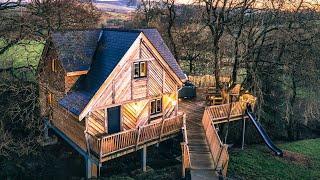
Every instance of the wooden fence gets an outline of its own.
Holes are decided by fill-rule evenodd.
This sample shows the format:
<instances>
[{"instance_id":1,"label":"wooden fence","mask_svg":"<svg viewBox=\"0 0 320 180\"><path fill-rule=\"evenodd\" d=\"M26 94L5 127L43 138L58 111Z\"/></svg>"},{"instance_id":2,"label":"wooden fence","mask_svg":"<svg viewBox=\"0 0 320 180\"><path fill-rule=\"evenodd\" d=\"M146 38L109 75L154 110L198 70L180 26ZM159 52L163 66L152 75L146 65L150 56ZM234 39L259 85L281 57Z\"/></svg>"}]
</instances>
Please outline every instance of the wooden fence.
<instances>
[{"instance_id":1,"label":"wooden fence","mask_svg":"<svg viewBox=\"0 0 320 180\"><path fill-rule=\"evenodd\" d=\"M118 152L140 147L141 146L153 141L161 141L161 138L180 132L183 125L183 115L178 115L178 116L171 118L166 119L140 127L137 129L133 129L120 132L115 134L107 135L102 137L98 137L90 135L88 135L88 139L89 149L102 157L117 153Z\"/></svg>"},{"instance_id":2,"label":"wooden fence","mask_svg":"<svg viewBox=\"0 0 320 180\"><path fill-rule=\"evenodd\" d=\"M212 75L204 75L200 76L188 76L188 79L195 85L199 88L201 88L214 87L215 85L215 77ZM230 81L230 77L220 77L220 81L223 82L228 82Z\"/></svg>"},{"instance_id":3,"label":"wooden fence","mask_svg":"<svg viewBox=\"0 0 320 180\"><path fill-rule=\"evenodd\" d=\"M229 156L227 149L227 145L223 144L220 139L211 118L209 112L207 107L204 113L202 121L205 132L206 137L209 147L211 155L213 159L216 170L224 176L226 176L228 164Z\"/></svg>"}]
</instances>

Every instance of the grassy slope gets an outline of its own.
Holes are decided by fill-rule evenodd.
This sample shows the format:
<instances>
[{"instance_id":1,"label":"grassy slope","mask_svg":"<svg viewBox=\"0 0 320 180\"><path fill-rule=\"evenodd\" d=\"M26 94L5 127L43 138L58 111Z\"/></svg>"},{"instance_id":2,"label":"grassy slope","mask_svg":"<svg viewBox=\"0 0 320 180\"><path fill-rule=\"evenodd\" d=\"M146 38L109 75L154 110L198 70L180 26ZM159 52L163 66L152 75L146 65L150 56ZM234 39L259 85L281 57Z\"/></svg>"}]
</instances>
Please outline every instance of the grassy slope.
<instances>
[{"instance_id":1,"label":"grassy slope","mask_svg":"<svg viewBox=\"0 0 320 180\"><path fill-rule=\"evenodd\" d=\"M235 150L230 152L230 159L228 172L230 177L241 179L320 179L320 139L313 139L309 140L298 141L290 143L280 144L279 143L279 147L285 150L301 154L306 156L310 160L308 164L297 162L290 161L290 160L273 156L268 149L264 146L260 145L256 146L252 146L243 151Z\"/></svg>"},{"instance_id":2,"label":"grassy slope","mask_svg":"<svg viewBox=\"0 0 320 180\"><path fill-rule=\"evenodd\" d=\"M25 66L29 66L29 65L33 66L37 66L44 46L43 43L36 41L20 41L19 44L12 47L4 53L5 54L0 55L0 68L4 68L15 67L15 68ZM0 47L4 45L4 41L0 41Z\"/></svg>"}]
</instances>

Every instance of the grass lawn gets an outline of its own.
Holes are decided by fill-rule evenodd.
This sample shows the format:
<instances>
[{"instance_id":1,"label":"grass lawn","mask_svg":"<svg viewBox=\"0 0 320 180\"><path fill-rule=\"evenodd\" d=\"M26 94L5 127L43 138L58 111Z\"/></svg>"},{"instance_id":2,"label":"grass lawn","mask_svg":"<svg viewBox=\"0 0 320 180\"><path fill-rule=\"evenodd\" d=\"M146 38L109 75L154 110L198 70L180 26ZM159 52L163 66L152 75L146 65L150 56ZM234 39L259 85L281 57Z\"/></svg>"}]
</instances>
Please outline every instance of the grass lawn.
<instances>
[{"instance_id":1,"label":"grass lawn","mask_svg":"<svg viewBox=\"0 0 320 180\"><path fill-rule=\"evenodd\" d=\"M24 66L29 66L29 65L33 66L37 66L42 53L42 52L44 45L42 42L34 41L29 41L26 40L19 42L19 44L15 45L9 49L3 54L0 55L0 68L7 68L12 67L16 68ZM0 47L4 46L5 41L0 41Z\"/></svg>"},{"instance_id":2,"label":"grass lawn","mask_svg":"<svg viewBox=\"0 0 320 180\"><path fill-rule=\"evenodd\" d=\"M279 147L285 151L283 158L277 157L272 154L267 148L266 146L260 145L253 146L247 147L244 151L238 150L230 150L230 157L228 174L231 178L240 179L320 179L320 139L311 139L309 140L305 140L288 143L278 144Z\"/></svg>"},{"instance_id":3,"label":"grass lawn","mask_svg":"<svg viewBox=\"0 0 320 180\"><path fill-rule=\"evenodd\" d=\"M13 73L15 77L17 77L25 79L30 81L34 81L36 80L35 71L38 65L44 46L43 42L35 41L24 40L22 41L10 48L2 54L0 56L0 69L15 68L22 68L20 69L15 69ZM0 76L5 77L10 77L13 75L12 74L5 72L0 75ZM4 41L0 39L0 47L6 46ZM21 67L28 67L27 69Z\"/></svg>"}]
</instances>

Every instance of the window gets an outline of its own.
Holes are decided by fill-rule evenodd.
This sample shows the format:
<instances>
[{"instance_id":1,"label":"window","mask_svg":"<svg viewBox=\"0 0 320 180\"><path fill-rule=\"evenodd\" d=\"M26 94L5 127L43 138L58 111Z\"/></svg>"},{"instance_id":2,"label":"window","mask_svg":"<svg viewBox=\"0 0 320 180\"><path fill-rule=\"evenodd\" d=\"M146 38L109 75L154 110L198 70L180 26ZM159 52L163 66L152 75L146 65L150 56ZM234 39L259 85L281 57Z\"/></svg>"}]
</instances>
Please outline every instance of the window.
<instances>
[{"instance_id":1,"label":"window","mask_svg":"<svg viewBox=\"0 0 320 180\"><path fill-rule=\"evenodd\" d=\"M48 92L47 97L47 103L48 105L52 105L53 94L50 92Z\"/></svg>"},{"instance_id":2,"label":"window","mask_svg":"<svg viewBox=\"0 0 320 180\"><path fill-rule=\"evenodd\" d=\"M52 59L51 64L51 68L52 72L56 72L56 64L55 59Z\"/></svg>"},{"instance_id":3,"label":"window","mask_svg":"<svg viewBox=\"0 0 320 180\"><path fill-rule=\"evenodd\" d=\"M153 115L158 114L162 112L162 99L155 99L151 101L151 115Z\"/></svg>"},{"instance_id":4,"label":"window","mask_svg":"<svg viewBox=\"0 0 320 180\"><path fill-rule=\"evenodd\" d=\"M143 61L139 62L134 63L134 78L139 78L148 76L147 75L147 62Z\"/></svg>"}]
</instances>

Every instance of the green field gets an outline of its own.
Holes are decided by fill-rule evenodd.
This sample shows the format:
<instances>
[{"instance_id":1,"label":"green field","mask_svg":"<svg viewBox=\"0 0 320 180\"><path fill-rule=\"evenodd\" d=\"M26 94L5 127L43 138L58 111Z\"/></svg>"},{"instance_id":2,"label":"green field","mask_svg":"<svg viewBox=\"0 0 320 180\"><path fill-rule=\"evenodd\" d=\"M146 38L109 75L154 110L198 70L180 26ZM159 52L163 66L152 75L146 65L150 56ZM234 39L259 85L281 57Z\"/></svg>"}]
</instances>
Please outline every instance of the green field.
<instances>
[{"instance_id":1,"label":"green field","mask_svg":"<svg viewBox=\"0 0 320 180\"><path fill-rule=\"evenodd\" d=\"M16 45L10 48L2 54L0 56L0 68L3 69L12 67L17 68L25 66L30 66L30 65L34 67L38 65L39 60L41 56L44 45L42 42L35 41L31 41L23 40L25 41L21 41ZM0 47L3 47L5 43L4 41L0 41Z\"/></svg>"},{"instance_id":2,"label":"green field","mask_svg":"<svg viewBox=\"0 0 320 180\"><path fill-rule=\"evenodd\" d=\"M320 139L312 139L308 140L297 141L290 143L278 144L280 148L284 150L285 154L283 158L277 157L272 154L267 148L266 146L260 145L255 146L251 146L247 148L243 151L239 150L230 150L230 157L228 174L231 178L240 179L320 179Z\"/></svg>"}]
</instances>

